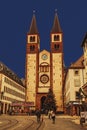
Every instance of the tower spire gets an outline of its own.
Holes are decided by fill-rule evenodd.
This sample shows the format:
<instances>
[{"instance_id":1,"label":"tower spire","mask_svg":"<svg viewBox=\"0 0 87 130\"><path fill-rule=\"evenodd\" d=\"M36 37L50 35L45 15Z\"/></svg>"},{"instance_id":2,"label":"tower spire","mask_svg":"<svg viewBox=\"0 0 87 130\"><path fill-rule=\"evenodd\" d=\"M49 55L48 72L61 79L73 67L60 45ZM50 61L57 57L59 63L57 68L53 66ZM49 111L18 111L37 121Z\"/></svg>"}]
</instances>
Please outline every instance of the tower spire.
<instances>
[{"instance_id":1,"label":"tower spire","mask_svg":"<svg viewBox=\"0 0 87 130\"><path fill-rule=\"evenodd\" d=\"M29 34L38 34L38 32L36 20L35 14L35 10L33 10L33 15L30 27L29 32Z\"/></svg>"},{"instance_id":2,"label":"tower spire","mask_svg":"<svg viewBox=\"0 0 87 130\"><path fill-rule=\"evenodd\" d=\"M55 13L57 13L57 9L55 9Z\"/></svg>"},{"instance_id":3,"label":"tower spire","mask_svg":"<svg viewBox=\"0 0 87 130\"><path fill-rule=\"evenodd\" d=\"M33 10L33 14L35 14L35 10Z\"/></svg>"},{"instance_id":4,"label":"tower spire","mask_svg":"<svg viewBox=\"0 0 87 130\"><path fill-rule=\"evenodd\" d=\"M51 32L51 33L55 33L62 32L62 29L61 29L58 17L57 13L57 9L55 9L55 15L53 25Z\"/></svg>"}]
</instances>

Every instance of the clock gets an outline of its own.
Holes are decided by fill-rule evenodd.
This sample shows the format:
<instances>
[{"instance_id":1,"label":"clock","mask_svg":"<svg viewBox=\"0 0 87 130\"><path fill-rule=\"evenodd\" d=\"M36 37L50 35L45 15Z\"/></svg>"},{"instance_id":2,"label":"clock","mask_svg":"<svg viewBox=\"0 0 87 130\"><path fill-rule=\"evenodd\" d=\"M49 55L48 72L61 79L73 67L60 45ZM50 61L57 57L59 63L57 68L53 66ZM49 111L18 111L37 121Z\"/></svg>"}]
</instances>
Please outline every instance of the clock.
<instances>
[{"instance_id":1,"label":"clock","mask_svg":"<svg viewBox=\"0 0 87 130\"><path fill-rule=\"evenodd\" d=\"M48 75L44 74L42 76L41 74L40 81L44 84L46 84L49 80L49 79Z\"/></svg>"},{"instance_id":2,"label":"clock","mask_svg":"<svg viewBox=\"0 0 87 130\"><path fill-rule=\"evenodd\" d=\"M43 60L45 60L49 57L45 54L43 54L42 57Z\"/></svg>"}]
</instances>

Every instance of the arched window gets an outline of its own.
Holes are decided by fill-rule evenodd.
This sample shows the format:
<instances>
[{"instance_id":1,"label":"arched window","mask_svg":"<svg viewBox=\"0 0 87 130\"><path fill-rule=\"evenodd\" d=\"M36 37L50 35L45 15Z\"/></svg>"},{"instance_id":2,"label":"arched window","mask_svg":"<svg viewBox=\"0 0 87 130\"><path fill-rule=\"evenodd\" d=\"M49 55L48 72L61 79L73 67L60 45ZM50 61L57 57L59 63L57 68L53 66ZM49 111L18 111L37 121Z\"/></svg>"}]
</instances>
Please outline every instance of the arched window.
<instances>
[{"instance_id":1,"label":"arched window","mask_svg":"<svg viewBox=\"0 0 87 130\"><path fill-rule=\"evenodd\" d=\"M54 49L57 50L59 49L59 44L54 44Z\"/></svg>"},{"instance_id":2,"label":"arched window","mask_svg":"<svg viewBox=\"0 0 87 130\"><path fill-rule=\"evenodd\" d=\"M54 35L54 41L59 41L59 35Z\"/></svg>"},{"instance_id":3,"label":"arched window","mask_svg":"<svg viewBox=\"0 0 87 130\"><path fill-rule=\"evenodd\" d=\"M30 38L30 42L35 42L35 36L31 36Z\"/></svg>"},{"instance_id":4,"label":"arched window","mask_svg":"<svg viewBox=\"0 0 87 130\"><path fill-rule=\"evenodd\" d=\"M33 36L33 42L35 42L35 36Z\"/></svg>"},{"instance_id":5,"label":"arched window","mask_svg":"<svg viewBox=\"0 0 87 130\"><path fill-rule=\"evenodd\" d=\"M59 35L57 35L56 38L57 41L59 41Z\"/></svg>"},{"instance_id":6,"label":"arched window","mask_svg":"<svg viewBox=\"0 0 87 130\"><path fill-rule=\"evenodd\" d=\"M35 46L33 45L30 46L30 51L34 51L35 50Z\"/></svg>"},{"instance_id":7,"label":"arched window","mask_svg":"<svg viewBox=\"0 0 87 130\"><path fill-rule=\"evenodd\" d=\"M33 52L35 50L35 46L33 44Z\"/></svg>"},{"instance_id":8,"label":"arched window","mask_svg":"<svg viewBox=\"0 0 87 130\"><path fill-rule=\"evenodd\" d=\"M30 51L32 51L32 46L30 46Z\"/></svg>"},{"instance_id":9,"label":"arched window","mask_svg":"<svg viewBox=\"0 0 87 130\"><path fill-rule=\"evenodd\" d=\"M31 43L33 41L33 37L31 35L30 40Z\"/></svg>"},{"instance_id":10,"label":"arched window","mask_svg":"<svg viewBox=\"0 0 87 130\"><path fill-rule=\"evenodd\" d=\"M45 63L46 64L42 63L40 66L40 72L49 72L49 64Z\"/></svg>"}]
</instances>

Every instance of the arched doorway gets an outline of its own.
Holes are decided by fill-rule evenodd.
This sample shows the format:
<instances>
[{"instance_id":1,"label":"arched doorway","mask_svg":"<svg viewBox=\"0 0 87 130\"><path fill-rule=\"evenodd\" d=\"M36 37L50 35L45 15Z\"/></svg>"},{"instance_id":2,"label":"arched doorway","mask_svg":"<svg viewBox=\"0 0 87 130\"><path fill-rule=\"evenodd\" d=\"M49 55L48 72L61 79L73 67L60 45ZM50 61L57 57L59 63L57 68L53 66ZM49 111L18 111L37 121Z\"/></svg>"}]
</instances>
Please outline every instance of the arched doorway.
<instances>
[{"instance_id":1,"label":"arched doorway","mask_svg":"<svg viewBox=\"0 0 87 130\"><path fill-rule=\"evenodd\" d=\"M41 106L41 110L45 111L44 110L44 102L46 98L46 96L42 96L44 97L41 97L41 104L40 102Z\"/></svg>"}]
</instances>

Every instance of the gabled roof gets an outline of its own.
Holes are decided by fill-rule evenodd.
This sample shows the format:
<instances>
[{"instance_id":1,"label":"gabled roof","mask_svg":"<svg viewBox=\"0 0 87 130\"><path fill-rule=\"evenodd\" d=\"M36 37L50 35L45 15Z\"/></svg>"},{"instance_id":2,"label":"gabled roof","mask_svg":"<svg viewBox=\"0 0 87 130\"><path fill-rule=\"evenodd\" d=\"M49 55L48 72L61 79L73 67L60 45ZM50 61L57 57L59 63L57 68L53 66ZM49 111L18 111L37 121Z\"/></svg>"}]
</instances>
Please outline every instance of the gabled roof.
<instances>
[{"instance_id":1,"label":"gabled roof","mask_svg":"<svg viewBox=\"0 0 87 130\"><path fill-rule=\"evenodd\" d=\"M29 34L38 34L38 30L37 27L35 14L33 14L33 15L30 27L29 32Z\"/></svg>"},{"instance_id":2,"label":"gabled roof","mask_svg":"<svg viewBox=\"0 0 87 130\"><path fill-rule=\"evenodd\" d=\"M45 49L41 51L39 52L41 53L51 53Z\"/></svg>"},{"instance_id":3,"label":"gabled roof","mask_svg":"<svg viewBox=\"0 0 87 130\"><path fill-rule=\"evenodd\" d=\"M51 32L51 33L55 33L62 32L59 21L57 13L55 13L54 21L53 26Z\"/></svg>"},{"instance_id":4,"label":"gabled roof","mask_svg":"<svg viewBox=\"0 0 87 130\"><path fill-rule=\"evenodd\" d=\"M84 56L82 55L78 60L70 65L70 68L79 68L80 66L80 68L84 67L83 60L84 62Z\"/></svg>"}]
</instances>

